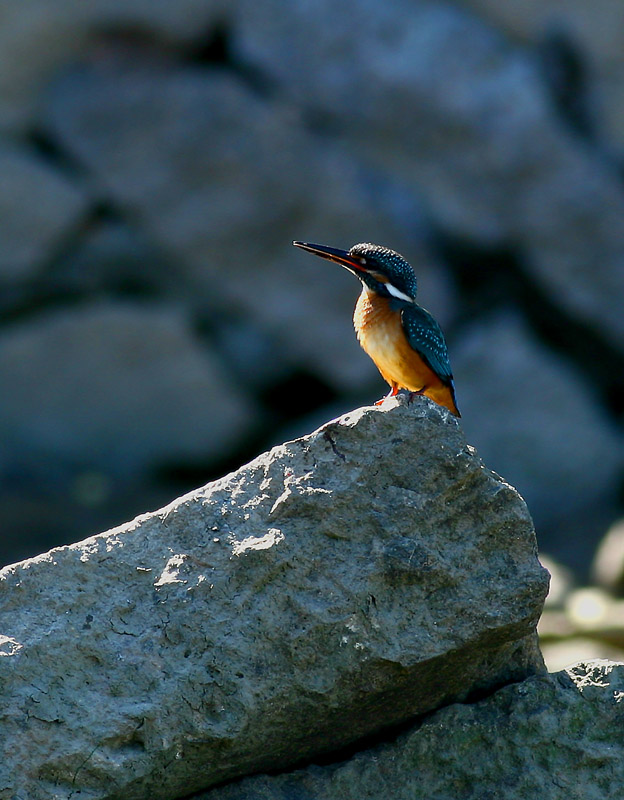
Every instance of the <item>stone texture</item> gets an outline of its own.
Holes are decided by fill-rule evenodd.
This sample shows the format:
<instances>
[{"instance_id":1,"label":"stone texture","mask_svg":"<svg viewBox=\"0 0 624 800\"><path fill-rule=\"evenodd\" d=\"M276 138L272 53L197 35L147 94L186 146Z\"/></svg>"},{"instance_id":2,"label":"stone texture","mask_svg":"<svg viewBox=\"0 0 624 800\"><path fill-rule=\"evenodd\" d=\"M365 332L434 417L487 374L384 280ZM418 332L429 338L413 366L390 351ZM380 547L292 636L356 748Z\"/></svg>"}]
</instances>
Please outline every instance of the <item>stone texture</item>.
<instances>
[{"instance_id":1,"label":"stone texture","mask_svg":"<svg viewBox=\"0 0 624 800\"><path fill-rule=\"evenodd\" d=\"M38 107L40 94L54 75L79 57L98 34L118 30L140 31L179 42L195 38L205 33L214 22L222 17L225 5L223 0L184 0L174 3L162 0L91 0L87 3L77 3L73 0L57 0L53 3L37 0L17 4L9 0L1 0L0 5L0 129L11 131L27 128L32 123Z\"/></svg>"},{"instance_id":2,"label":"stone texture","mask_svg":"<svg viewBox=\"0 0 624 800\"><path fill-rule=\"evenodd\" d=\"M624 663L598 661L578 664L559 674L530 678L519 684L508 686L475 704L456 704L440 710L394 742L360 753L343 763L322 768L314 766L288 774L256 777L197 796L197 800L349 800L432 800L465 800L469 798L509 800L536 798L543 800L616 800L621 797L624 778Z\"/></svg>"},{"instance_id":3,"label":"stone texture","mask_svg":"<svg viewBox=\"0 0 624 800\"><path fill-rule=\"evenodd\" d=\"M458 8L445 3L394 0L381 4L368 0L350 0L339 5L327 0L315 4L241 0L236 42L242 57L271 75L294 105L329 118L354 149L420 190L436 222L454 234L490 244L511 243L523 253L527 270L552 300L599 331L620 349L624 349L624 316L620 313L624 291L624 194L619 176L602 152L593 151L561 122L547 93L537 59Z\"/></svg>"},{"instance_id":4,"label":"stone texture","mask_svg":"<svg viewBox=\"0 0 624 800\"><path fill-rule=\"evenodd\" d=\"M589 78L589 88L598 128L620 152L624 152L624 115L622 111L624 96L624 30L622 24L622 9L618 0L601 0L591 5L581 0L566 0L565 4L554 0L529 0L519 3L509 0L462 0L462 4L472 9L488 22L495 25L513 38L521 37L530 45L539 44L548 34L555 33L565 36L578 50L580 57L585 63Z\"/></svg>"},{"instance_id":5,"label":"stone texture","mask_svg":"<svg viewBox=\"0 0 624 800\"><path fill-rule=\"evenodd\" d=\"M374 372L359 352L350 319L358 289L352 278L330 265L313 263L291 248L293 237L346 247L358 241L390 242L410 259L419 276L423 297L443 323L452 315L453 295L443 269L432 263L423 249L423 212L416 195L402 182L384 179L358 162L339 144L311 135L296 112L251 90L237 77L222 70L199 69L142 59L126 60L120 57L74 70L52 87L43 117L45 126L85 167L116 205L131 213L164 252L176 254L176 274L187 294L210 310L235 309L280 344L286 359L299 368L307 368L337 389L366 386Z\"/></svg>"},{"instance_id":6,"label":"stone texture","mask_svg":"<svg viewBox=\"0 0 624 800\"><path fill-rule=\"evenodd\" d=\"M252 406L228 379L224 368L210 351L200 346L182 315L166 306L116 302L95 304L47 314L3 328L0 338L0 382L4 387L0 397L0 449L9 463L25 465L53 460L57 468L102 469L113 474L130 475L147 467L186 459L217 459L245 435L249 427Z\"/></svg>"},{"instance_id":7,"label":"stone texture","mask_svg":"<svg viewBox=\"0 0 624 800\"><path fill-rule=\"evenodd\" d=\"M466 442L456 419L423 397L408 406L397 400L349 413L307 437L276 448L237 471L127 525L3 570L0 574L0 629L3 638L1 719L4 755L0 763L1 796L62 800L77 796L129 800L178 797L251 772L277 769L336 748L459 698L543 671L533 632L547 589L547 574L537 562L534 534L527 508L514 490L487 469Z\"/></svg>"},{"instance_id":8,"label":"stone texture","mask_svg":"<svg viewBox=\"0 0 624 800\"><path fill-rule=\"evenodd\" d=\"M604 528L617 512L618 474L622 467L622 434L600 410L592 393L575 371L537 343L517 316L503 313L463 331L452 349L452 356L463 425L488 464L509 479L526 499L539 531L548 535L540 538L540 545L548 552L554 552L567 564L585 570Z\"/></svg>"},{"instance_id":9,"label":"stone texture","mask_svg":"<svg viewBox=\"0 0 624 800\"><path fill-rule=\"evenodd\" d=\"M40 159L26 150L0 145L0 238L2 245L0 252L0 284L30 278L54 255L56 250L75 228L88 207L88 200L84 191Z\"/></svg>"}]
</instances>

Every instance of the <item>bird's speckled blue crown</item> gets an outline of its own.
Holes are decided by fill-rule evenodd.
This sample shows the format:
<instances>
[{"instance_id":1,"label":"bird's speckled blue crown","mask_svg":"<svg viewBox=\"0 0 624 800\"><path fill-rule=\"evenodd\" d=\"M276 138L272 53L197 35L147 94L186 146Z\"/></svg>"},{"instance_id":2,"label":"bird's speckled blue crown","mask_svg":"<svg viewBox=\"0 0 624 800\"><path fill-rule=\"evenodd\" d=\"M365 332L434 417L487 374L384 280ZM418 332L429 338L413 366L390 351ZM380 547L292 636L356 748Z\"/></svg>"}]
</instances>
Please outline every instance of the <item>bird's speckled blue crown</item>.
<instances>
[{"instance_id":1,"label":"bird's speckled blue crown","mask_svg":"<svg viewBox=\"0 0 624 800\"><path fill-rule=\"evenodd\" d=\"M369 268L377 269L388 277L391 282L396 288L412 297L416 297L417 289L417 280L412 267L402 255L395 251L385 247L371 243L359 243L352 246L347 253L351 255L364 257Z\"/></svg>"}]
</instances>

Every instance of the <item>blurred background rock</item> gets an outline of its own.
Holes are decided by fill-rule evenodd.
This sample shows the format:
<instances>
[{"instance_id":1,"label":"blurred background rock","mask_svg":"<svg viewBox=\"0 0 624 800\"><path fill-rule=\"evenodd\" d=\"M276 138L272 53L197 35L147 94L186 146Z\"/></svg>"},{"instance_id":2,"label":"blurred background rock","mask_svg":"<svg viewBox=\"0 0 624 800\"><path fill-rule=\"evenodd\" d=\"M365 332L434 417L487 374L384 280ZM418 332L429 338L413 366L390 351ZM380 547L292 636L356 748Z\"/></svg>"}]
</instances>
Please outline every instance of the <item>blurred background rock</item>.
<instances>
[{"instance_id":1,"label":"blurred background rock","mask_svg":"<svg viewBox=\"0 0 624 800\"><path fill-rule=\"evenodd\" d=\"M466 434L485 460L523 493L534 516L543 557L555 579L540 633L552 668L586 656L622 657L624 646L624 458L624 13L618 0L516 3L511 0L290 2L275 0L91 0L87 3L0 0L0 559L4 564L103 530L224 473L285 438L305 432L338 412L379 399L387 388L355 340L350 317L359 286L346 272L292 250L293 238L347 247L358 241L375 241L401 251L417 270L422 303L436 315L447 332Z\"/></svg>"}]
</instances>

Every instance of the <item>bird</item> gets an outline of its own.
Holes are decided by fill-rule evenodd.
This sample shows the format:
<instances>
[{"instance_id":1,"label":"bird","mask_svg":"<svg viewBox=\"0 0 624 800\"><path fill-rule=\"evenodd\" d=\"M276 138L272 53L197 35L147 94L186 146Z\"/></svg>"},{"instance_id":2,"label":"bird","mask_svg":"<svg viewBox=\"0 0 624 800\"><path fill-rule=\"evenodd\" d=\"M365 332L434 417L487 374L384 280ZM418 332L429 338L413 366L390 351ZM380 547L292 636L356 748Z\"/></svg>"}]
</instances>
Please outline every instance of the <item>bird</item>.
<instances>
[{"instance_id":1,"label":"bird","mask_svg":"<svg viewBox=\"0 0 624 800\"><path fill-rule=\"evenodd\" d=\"M370 243L357 243L347 250L293 240L293 245L313 254L336 263L350 271L361 281L362 289L355 308L353 322L359 343L375 364L384 379L391 387L388 397L395 396L400 389L409 390L411 399L414 395L425 395L457 416L461 416L456 402L455 389L445 338L439 325L433 316L416 302L417 280L412 267L402 255L386 247Z\"/></svg>"}]
</instances>

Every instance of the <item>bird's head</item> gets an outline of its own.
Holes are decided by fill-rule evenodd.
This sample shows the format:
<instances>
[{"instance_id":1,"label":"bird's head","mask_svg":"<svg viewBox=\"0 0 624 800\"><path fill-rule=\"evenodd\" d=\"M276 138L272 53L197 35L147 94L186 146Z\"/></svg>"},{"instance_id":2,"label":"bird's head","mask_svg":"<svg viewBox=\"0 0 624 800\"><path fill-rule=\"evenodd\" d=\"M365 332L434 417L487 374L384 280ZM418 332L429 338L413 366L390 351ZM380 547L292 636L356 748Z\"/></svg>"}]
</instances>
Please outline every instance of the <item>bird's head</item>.
<instances>
[{"instance_id":1,"label":"bird's head","mask_svg":"<svg viewBox=\"0 0 624 800\"><path fill-rule=\"evenodd\" d=\"M293 241L294 245L309 252L339 264L350 271L358 277L367 290L381 296L405 303L414 303L417 291L417 282L412 267L400 254L388 248L370 243L360 243L352 246L348 251L332 248L327 246Z\"/></svg>"}]
</instances>

